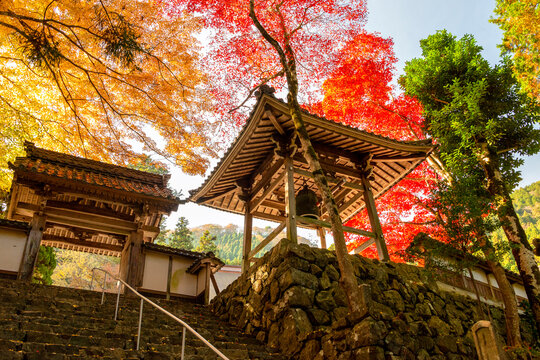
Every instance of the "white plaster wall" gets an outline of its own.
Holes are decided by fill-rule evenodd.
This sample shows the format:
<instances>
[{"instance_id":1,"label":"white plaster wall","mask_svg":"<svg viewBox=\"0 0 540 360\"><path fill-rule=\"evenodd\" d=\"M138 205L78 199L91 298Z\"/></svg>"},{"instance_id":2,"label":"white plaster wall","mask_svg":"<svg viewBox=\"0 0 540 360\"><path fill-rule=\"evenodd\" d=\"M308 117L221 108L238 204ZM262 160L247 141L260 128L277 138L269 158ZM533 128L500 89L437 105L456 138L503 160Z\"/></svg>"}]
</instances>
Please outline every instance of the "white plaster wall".
<instances>
[{"instance_id":1,"label":"white plaster wall","mask_svg":"<svg viewBox=\"0 0 540 360\"><path fill-rule=\"evenodd\" d=\"M488 282L486 274L482 269L474 268L472 270L473 276L475 280L480 281L486 284L488 284ZM470 275L467 269L464 273L465 275L465 276L469 277Z\"/></svg>"},{"instance_id":2,"label":"white plaster wall","mask_svg":"<svg viewBox=\"0 0 540 360\"><path fill-rule=\"evenodd\" d=\"M203 266L199 272L198 274L197 283L198 281L197 288L197 295L198 295L204 292L206 283L206 275L207 267L205 266ZM208 285L211 287L211 284Z\"/></svg>"},{"instance_id":3,"label":"white plaster wall","mask_svg":"<svg viewBox=\"0 0 540 360\"><path fill-rule=\"evenodd\" d=\"M192 296L197 296L197 276L186 272L189 266L193 263L194 259L187 259L179 257L173 257L172 271L171 282L171 294L176 294Z\"/></svg>"},{"instance_id":4,"label":"white plaster wall","mask_svg":"<svg viewBox=\"0 0 540 360\"><path fill-rule=\"evenodd\" d=\"M525 289L522 284L513 283L513 285L516 296L521 296L519 297L527 298L527 293L526 295Z\"/></svg>"},{"instance_id":5,"label":"white plaster wall","mask_svg":"<svg viewBox=\"0 0 540 360\"><path fill-rule=\"evenodd\" d=\"M167 287L167 283L168 267L169 258L167 255L151 252L146 252L142 288L149 290L165 292Z\"/></svg>"},{"instance_id":6,"label":"white plaster wall","mask_svg":"<svg viewBox=\"0 0 540 360\"><path fill-rule=\"evenodd\" d=\"M168 272L169 255L150 251L146 251L142 289L166 293ZM171 280L171 285L170 289L171 295L197 296L197 276L186 272L189 266L193 263L193 259L187 259L180 257L173 256Z\"/></svg>"},{"instance_id":7,"label":"white plaster wall","mask_svg":"<svg viewBox=\"0 0 540 360\"><path fill-rule=\"evenodd\" d=\"M0 271L11 272L18 273L22 258L24 253L24 249L27 238L26 232L3 228L0 228Z\"/></svg>"},{"instance_id":8,"label":"white plaster wall","mask_svg":"<svg viewBox=\"0 0 540 360\"><path fill-rule=\"evenodd\" d=\"M241 275L241 266L229 266L225 265L227 266L222 267L218 272L214 274L214 276L218 285L219 290L222 291L230 284L235 280ZM214 288L210 283L210 300L216 295Z\"/></svg>"}]
</instances>

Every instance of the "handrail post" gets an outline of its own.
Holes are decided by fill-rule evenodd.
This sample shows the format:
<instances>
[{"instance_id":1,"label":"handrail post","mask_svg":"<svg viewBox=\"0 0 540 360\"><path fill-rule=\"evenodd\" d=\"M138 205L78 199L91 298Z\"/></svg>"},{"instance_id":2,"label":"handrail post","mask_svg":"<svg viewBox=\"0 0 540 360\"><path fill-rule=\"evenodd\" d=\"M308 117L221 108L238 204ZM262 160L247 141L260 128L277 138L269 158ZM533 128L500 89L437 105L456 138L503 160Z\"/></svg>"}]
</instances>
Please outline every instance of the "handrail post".
<instances>
[{"instance_id":1,"label":"handrail post","mask_svg":"<svg viewBox=\"0 0 540 360\"><path fill-rule=\"evenodd\" d=\"M140 310L138 327L137 346L137 348L135 349L139 350L140 344L140 339L142 322L143 310L143 306L144 302L142 298L141 297L140 306Z\"/></svg>"},{"instance_id":2,"label":"handrail post","mask_svg":"<svg viewBox=\"0 0 540 360\"><path fill-rule=\"evenodd\" d=\"M186 329L184 325L182 333L182 339L181 356L181 360L184 360L185 345L185 341Z\"/></svg>"},{"instance_id":3,"label":"handrail post","mask_svg":"<svg viewBox=\"0 0 540 360\"><path fill-rule=\"evenodd\" d=\"M141 298L138 330L136 347L138 351L140 348L140 339L142 328L143 305L146 300L150 305L179 323L183 326L182 339L181 359L184 360L186 330L190 331L195 337L199 339L222 359L225 360L229 360L227 356L226 356L210 343L189 325L179 318L170 312L166 310L141 294L127 283L124 281L111 274L107 271L99 268L92 269L92 277L94 277L94 270L102 271L106 275L103 282L102 301L102 305L104 301L105 284L108 276L118 281L117 303L116 304L115 319L116 321L119 309L120 288L126 288L133 292L137 296Z\"/></svg>"},{"instance_id":4,"label":"handrail post","mask_svg":"<svg viewBox=\"0 0 540 360\"><path fill-rule=\"evenodd\" d=\"M93 290L93 285L95 272L95 268L93 268L92 271L91 281L90 286L90 290Z\"/></svg>"},{"instance_id":5,"label":"handrail post","mask_svg":"<svg viewBox=\"0 0 540 360\"><path fill-rule=\"evenodd\" d=\"M119 304L120 295L121 283L120 281L117 281L117 295L115 311L114 320L116 321L118 316Z\"/></svg>"},{"instance_id":6,"label":"handrail post","mask_svg":"<svg viewBox=\"0 0 540 360\"><path fill-rule=\"evenodd\" d=\"M105 292L105 288L107 276L109 274L105 273L104 279L103 281L102 292L101 305L105 304L104 303Z\"/></svg>"}]
</instances>

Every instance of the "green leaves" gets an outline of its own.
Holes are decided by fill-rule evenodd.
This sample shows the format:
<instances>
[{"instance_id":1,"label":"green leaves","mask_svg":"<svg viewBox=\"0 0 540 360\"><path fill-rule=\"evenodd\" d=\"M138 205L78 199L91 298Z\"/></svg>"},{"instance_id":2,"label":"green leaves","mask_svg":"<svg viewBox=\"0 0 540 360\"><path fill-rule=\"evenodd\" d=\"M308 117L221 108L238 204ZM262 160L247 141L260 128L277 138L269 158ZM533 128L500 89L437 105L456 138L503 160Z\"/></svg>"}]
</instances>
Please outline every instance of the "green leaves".
<instances>
[{"instance_id":1,"label":"green leaves","mask_svg":"<svg viewBox=\"0 0 540 360\"><path fill-rule=\"evenodd\" d=\"M504 57L497 66L492 67L481 55L481 49L470 34L458 40L446 31L440 31L421 41L423 58L415 59L407 63L404 76L400 77L400 83L408 95L416 97L423 104L427 132L438 140L441 157L453 173L465 173L478 166L481 145L486 144L494 153L507 154L500 158L502 171L510 179L509 186L516 182L515 169L520 161L515 155L520 154L530 154L538 152L540 136L533 126L539 121L539 106L519 93L519 86L513 77L508 59Z\"/></svg>"}]
</instances>

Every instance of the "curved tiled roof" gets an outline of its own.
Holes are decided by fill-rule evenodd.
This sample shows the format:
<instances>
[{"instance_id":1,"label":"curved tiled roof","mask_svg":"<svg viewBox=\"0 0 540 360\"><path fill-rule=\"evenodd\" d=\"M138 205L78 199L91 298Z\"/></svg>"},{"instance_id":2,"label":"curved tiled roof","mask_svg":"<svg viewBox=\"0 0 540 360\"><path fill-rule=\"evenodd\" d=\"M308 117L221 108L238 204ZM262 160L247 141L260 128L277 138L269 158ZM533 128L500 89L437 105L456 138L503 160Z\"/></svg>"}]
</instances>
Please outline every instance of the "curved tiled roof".
<instances>
[{"instance_id":1,"label":"curved tiled roof","mask_svg":"<svg viewBox=\"0 0 540 360\"><path fill-rule=\"evenodd\" d=\"M74 184L103 188L104 191L114 190L180 202L179 200L167 186L169 175L165 176L136 170L92 160L38 148L30 143L25 143L27 157L18 157L13 164L8 165L19 175L31 177L36 175Z\"/></svg>"},{"instance_id":2,"label":"curved tiled roof","mask_svg":"<svg viewBox=\"0 0 540 360\"><path fill-rule=\"evenodd\" d=\"M243 202L234 197L235 182L249 180L253 185L256 181L257 171L261 171L261 166L270 166L274 163L264 164L276 146L271 141L271 137L279 133L274 123L278 124L287 135L293 132L294 128L286 103L264 93L258 100L247 122L229 148L200 187L191 191L189 200L218 209L241 214L244 210ZM313 143L323 147L328 147L357 156L373 154L374 173L375 179L372 183L374 190L374 196L378 197L410 172L434 149L430 140L414 141L399 141L364 131L311 114L304 110L306 128ZM271 215L266 219L277 219L280 210L261 207L255 211L255 217L265 218L265 214ZM354 165L340 160L338 166L350 168L349 173L354 171ZM295 187L298 191L303 184L303 180L296 176ZM295 166L308 171L308 167L295 159ZM354 206L358 211L363 205L363 200L359 199ZM346 195L344 202L349 204L352 200L352 195ZM315 185L311 182L310 187L315 190ZM279 201L279 195L272 200ZM327 161L335 161L328 157ZM352 213L345 216L351 217Z\"/></svg>"}]
</instances>

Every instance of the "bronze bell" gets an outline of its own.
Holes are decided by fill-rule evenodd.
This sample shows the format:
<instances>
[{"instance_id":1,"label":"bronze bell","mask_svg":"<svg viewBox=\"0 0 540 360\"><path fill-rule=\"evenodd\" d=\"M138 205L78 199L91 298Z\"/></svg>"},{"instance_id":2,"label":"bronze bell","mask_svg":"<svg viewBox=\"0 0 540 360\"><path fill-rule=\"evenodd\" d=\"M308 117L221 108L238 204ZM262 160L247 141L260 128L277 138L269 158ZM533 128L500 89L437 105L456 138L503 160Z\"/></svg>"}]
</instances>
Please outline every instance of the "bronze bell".
<instances>
[{"instance_id":1,"label":"bronze bell","mask_svg":"<svg viewBox=\"0 0 540 360\"><path fill-rule=\"evenodd\" d=\"M315 219L319 219L319 209L317 205L318 199L316 194L312 189L311 191L306 184L299 192L296 196L296 214L299 216L307 217Z\"/></svg>"}]
</instances>

